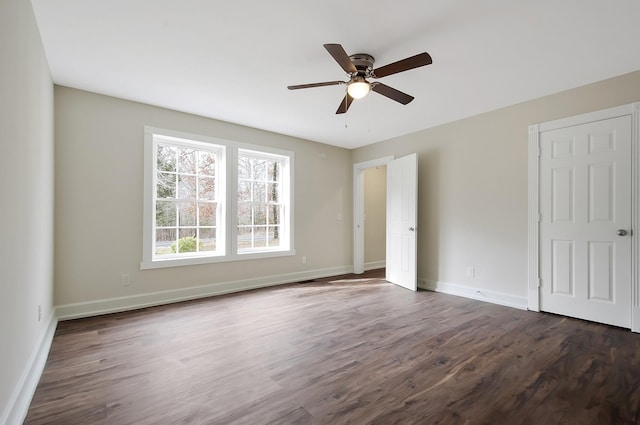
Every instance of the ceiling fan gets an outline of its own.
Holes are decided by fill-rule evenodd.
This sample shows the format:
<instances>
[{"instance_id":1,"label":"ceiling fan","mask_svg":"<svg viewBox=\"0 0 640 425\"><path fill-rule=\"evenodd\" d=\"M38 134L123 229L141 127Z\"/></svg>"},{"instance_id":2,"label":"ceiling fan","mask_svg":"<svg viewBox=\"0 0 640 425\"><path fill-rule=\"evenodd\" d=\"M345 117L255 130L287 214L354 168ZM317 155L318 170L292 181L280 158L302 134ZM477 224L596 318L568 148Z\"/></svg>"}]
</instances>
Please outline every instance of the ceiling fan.
<instances>
[{"instance_id":1,"label":"ceiling fan","mask_svg":"<svg viewBox=\"0 0 640 425\"><path fill-rule=\"evenodd\" d=\"M288 86L288 90L347 84L347 92L335 114L346 113L354 99L364 98L371 90L405 105L412 101L414 97L379 82L369 82L367 78L377 79L390 75L431 64L432 60L431 56L425 52L392 63L373 70L374 57L368 54L360 53L349 56L340 44L324 44L325 48L348 75L350 81L332 81Z\"/></svg>"}]
</instances>

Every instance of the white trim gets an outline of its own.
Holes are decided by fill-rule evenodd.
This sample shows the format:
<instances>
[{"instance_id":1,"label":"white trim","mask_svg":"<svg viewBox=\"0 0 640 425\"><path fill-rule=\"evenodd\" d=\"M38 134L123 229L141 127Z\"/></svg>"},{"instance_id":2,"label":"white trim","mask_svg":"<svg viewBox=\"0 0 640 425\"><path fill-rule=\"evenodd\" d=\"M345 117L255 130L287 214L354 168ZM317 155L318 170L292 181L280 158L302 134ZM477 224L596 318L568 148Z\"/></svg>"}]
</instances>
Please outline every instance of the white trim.
<instances>
[{"instance_id":1,"label":"white trim","mask_svg":"<svg viewBox=\"0 0 640 425\"><path fill-rule=\"evenodd\" d=\"M538 311L540 294L537 286L539 282L539 188L539 136L541 132L574 126L591 122L631 115L632 120L632 228L634 232L632 239L631 284L632 288L631 306L631 322L630 327L633 332L640 332L640 180L640 102L638 102L538 124L529 127L529 194L529 210L528 225L529 229L528 276L528 303L529 309Z\"/></svg>"},{"instance_id":2,"label":"white trim","mask_svg":"<svg viewBox=\"0 0 640 425\"><path fill-rule=\"evenodd\" d=\"M527 301L526 297L521 297L490 290L453 283L434 281L426 279L419 279L419 288L426 290L482 301L523 310L527 310Z\"/></svg>"},{"instance_id":3,"label":"white trim","mask_svg":"<svg viewBox=\"0 0 640 425\"><path fill-rule=\"evenodd\" d=\"M586 123L609 119L629 115L633 112L633 104L619 106L605 109L573 116L545 122L539 124L539 131L542 132L579 125Z\"/></svg>"},{"instance_id":4,"label":"white trim","mask_svg":"<svg viewBox=\"0 0 640 425\"><path fill-rule=\"evenodd\" d=\"M353 199L354 203L353 222L354 251L353 258L353 271L356 275L365 272L364 261L364 170L380 166L385 166L391 161L395 159L393 155L384 157L359 163L353 164Z\"/></svg>"},{"instance_id":5,"label":"white trim","mask_svg":"<svg viewBox=\"0 0 640 425\"><path fill-rule=\"evenodd\" d=\"M194 265L207 264L258 259L270 258L275 257L292 256L296 255L296 250L279 250L277 251L266 251L223 256L207 256L183 258L169 258L165 260L162 259L153 261L142 261L140 264L140 269L143 270ZM233 240L235 238L228 238Z\"/></svg>"},{"instance_id":6,"label":"white trim","mask_svg":"<svg viewBox=\"0 0 640 425\"><path fill-rule=\"evenodd\" d=\"M634 332L640 332L640 102L631 104L632 116L632 232L632 284L631 329Z\"/></svg>"},{"instance_id":7,"label":"white trim","mask_svg":"<svg viewBox=\"0 0 640 425\"><path fill-rule=\"evenodd\" d=\"M528 282L527 286L528 290L527 305L529 310L534 311L539 311L539 288L540 284L539 273L539 257L538 253L539 245L539 199L538 195L539 191L538 187L539 181L539 157L540 153L539 140L539 124L529 126L528 141L528 153L529 157L528 168Z\"/></svg>"},{"instance_id":8,"label":"white trim","mask_svg":"<svg viewBox=\"0 0 640 425\"><path fill-rule=\"evenodd\" d=\"M381 261L368 262L364 264L364 270L366 271L379 269L387 267L386 266L386 261L384 260L379 260Z\"/></svg>"},{"instance_id":9,"label":"white trim","mask_svg":"<svg viewBox=\"0 0 640 425\"><path fill-rule=\"evenodd\" d=\"M359 169L363 170L380 166L385 166L389 162L395 159L395 155L387 156L354 164L354 170Z\"/></svg>"},{"instance_id":10,"label":"white trim","mask_svg":"<svg viewBox=\"0 0 640 425\"><path fill-rule=\"evenodd\" d=\"M66 320L124 311L131 310L189 300L209 297L296 282L345 274L353 272L351 266L336 267L262 277L257 278L223 282L205 285L135 295L62 305L56 307L56 313L59 320Z\"/></svg>"},{"instance_id":11,"label":"white trim","mask_svg":"<svg viewBox=\"0 0 640 425\"><path fill-rule=\"evenodd\" d=\"M237 197L235 202L227 202L231 198L225 195L224 199L225 213L223 219L225 223L224 232L225 253L228 256L237 253L237 237L232 236L237 234L235 230L227 237L228 229L237 229ZM237 193L238 181L238 149L228 149L225 153L226 155L223 164L225 171L221 174L225 176L226 182L224 189L226 193L231 191L227 191L227 187L235 188ZM229 166L229 164L235 164L235 166Z\"/></svg>"},{"instance_id":12,"label":"white trim","mask_svg":"<svg viewBox=\"0 0 640 425\"><path fill-rule=\"evenodd\" d=\"M44 369L58 322L53 309L48 320L48 324L40 342L31 355L28 360L18 382L0 419L0 424L6 425L23 423L28 411L32 399Z\"/></svg>"},{"instance_id":13,"label":"white trim","mask_svg":"<svg viewBox=\"0 0 640 425\"><path fill-rule=\"evenodd\" d=\"M144 269L143 264L152 263L152 256L154 239L152 219L154 212L153 198L150 194L154 192L154 179L153 172L155 167L154 164L153 134L156 130L152 127L145 126L144 131L143 156L143 241L143 251L142 256L141 269Z\"/></svg>"}]
</instances>

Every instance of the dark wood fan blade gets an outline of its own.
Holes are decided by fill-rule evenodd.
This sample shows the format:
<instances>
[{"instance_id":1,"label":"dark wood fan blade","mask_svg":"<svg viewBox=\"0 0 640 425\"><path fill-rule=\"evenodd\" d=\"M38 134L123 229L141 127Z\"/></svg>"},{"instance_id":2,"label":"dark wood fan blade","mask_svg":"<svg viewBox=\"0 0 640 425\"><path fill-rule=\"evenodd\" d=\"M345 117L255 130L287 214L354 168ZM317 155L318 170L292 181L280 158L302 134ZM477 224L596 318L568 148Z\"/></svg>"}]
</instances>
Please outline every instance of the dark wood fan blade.
<instances>
[{"instance_id":1,"label":"dark wood fan blade","mask_svg":"<svg viewBox=\"0 0 640 425\"><path fill-rule=\"evenodd\" d=\"M428 53L424 52L414 56L389 64L374 70L373 73L375 78L379 78L427 65L432 64L432 58Z\"/></svg>"},{"instance_id":2,"label":"dark wood fan blade","mask_svg":"<svg viewBox=\"0 0 640 425\"><path fill-rule=\"evenodd\" d=\"M411 102L414 98L414 97L381 83L373 83L371 86L371 90L398 102L405 105Z\"/></svg>"},{"instance_id":3,"label":"dark wood fan blade","mask_svg":"<svg viewBox=\"0 0 640 425\"><path fill-rule=\"evenodd\" d=\"M355 66L351 61L348 55L340 44L324 44L325 48L342 68L345 72L350 73L354 73L358 71Z\"/></svg>"},{"instance_id":4,"label":"dark wood fan blade","mask_svg":"<svg viewBox=\"0 0 640 425\"><path fill-rule=\"evenodd\" d=\"M338 109L337 108L336 114L341 114L346 113L354 99L353 97L352 97L347 93L344 98L341 102Z\"/></svg>"},{"instance_id":5,"label":"dark wood fan blade","mask_svg":"<svg viewBox=\"0 0 640 425\"><path fill-rule=\"evenodd\" d=\"M293 90L300 89L317 87L328 86L344 84L346 83L343 81L329 81L327 82L313 83L307 84L295 85L287 86L288 90Z\"/></svg>"}]
</instances>

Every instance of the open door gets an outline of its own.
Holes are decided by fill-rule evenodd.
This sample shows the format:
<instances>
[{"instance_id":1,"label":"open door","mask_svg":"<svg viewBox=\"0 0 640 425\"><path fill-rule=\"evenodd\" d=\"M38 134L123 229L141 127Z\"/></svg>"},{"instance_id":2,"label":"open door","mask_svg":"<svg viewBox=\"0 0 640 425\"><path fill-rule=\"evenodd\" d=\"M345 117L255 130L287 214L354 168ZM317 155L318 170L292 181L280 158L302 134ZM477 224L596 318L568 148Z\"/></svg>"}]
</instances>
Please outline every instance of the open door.
<instances>
[{"instance_id":1,"label":"open door","mask_svg":"<svg viewBox=\"0 0 640 425\"><path fill-rule=\"evenodd\" d=\"M417 154L414 153L387 163L387 218L386 251L386 280L395 284L414 291L417 290L417 160Z\"/></svg>"}]
</instances>

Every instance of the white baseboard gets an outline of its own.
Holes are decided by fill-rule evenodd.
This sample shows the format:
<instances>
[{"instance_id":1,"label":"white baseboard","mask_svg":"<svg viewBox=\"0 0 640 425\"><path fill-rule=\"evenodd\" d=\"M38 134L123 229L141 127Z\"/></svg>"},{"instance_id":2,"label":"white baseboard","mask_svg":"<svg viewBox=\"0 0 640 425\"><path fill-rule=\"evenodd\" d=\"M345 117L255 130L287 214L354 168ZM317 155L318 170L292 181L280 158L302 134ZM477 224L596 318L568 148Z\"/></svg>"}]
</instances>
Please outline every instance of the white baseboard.
<instances>
[{"instance_id":1,"label":"white baseboard","mask_svg":"<svg viewBox=\"0 0 640 425\"><path fill-rule=\"evenodd\" d=\"M386 261L384 260L380 260L382 261L377 261L365 263L364 266L364 270L366 271L384 268L386 267Z\"/></svg>"},{"instance_id":2,"label":"white baseboard","mask_svg":"<svg viewBox=\"0 0 640 425\"><path fill-rule=\"evenodd\" d=\"M339 275L353 272L353 266L343 266L307 271L226 282L135 295L62 305L56 307L56 315L59 320L66 320L112 313L160 305L201 298L261 288L283 284Z\"/></svg>"},{"instance_id":3,"label":"white baseboard","mask_svg":"<svg viewBox=\"0 0 640 425\"><path fill-rule=\"evenodd\" d=\"M527 298L484 289L459 284L436 281L425 279L419 279L418 287L422 289L478 300L515 308L523 310L527 310Z\"/></svg>"},{"instance_id":4,"label":"white baseboard","mask_svg":"<svg viewBox=\"0 0 640 425\"><path fill-rule=\"evenodd\" d=\"M53 310L48 319L48 324L39 344L30 356L9 400L9 402L4 412L0 418L0 424L5 425L13 425L22 424L27 414L32 399L45 366L58 322Z\"/></svg>"}]
</instances>

